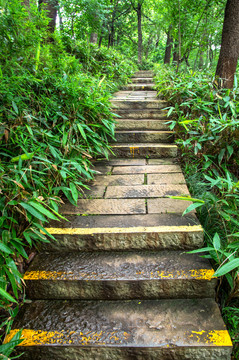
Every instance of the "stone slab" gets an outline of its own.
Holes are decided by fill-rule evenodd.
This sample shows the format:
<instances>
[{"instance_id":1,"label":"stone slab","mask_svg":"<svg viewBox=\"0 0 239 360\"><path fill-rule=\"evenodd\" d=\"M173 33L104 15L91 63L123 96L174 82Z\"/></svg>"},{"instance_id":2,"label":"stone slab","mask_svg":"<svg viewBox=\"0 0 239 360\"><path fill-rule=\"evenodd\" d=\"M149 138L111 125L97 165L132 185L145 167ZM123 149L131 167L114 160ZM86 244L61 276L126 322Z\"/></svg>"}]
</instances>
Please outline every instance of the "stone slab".
<instances>
[{"instance_id":1,"label":"stone slab","mask_svg":"<svg viewBox=\"0 0 239 360\"><path fill-rule=\"evenodd\" d=\"M99 252L57 253L41 254L36 257L24 275L24 280L27 287L27 295L32 299L83 299L87 300L98 299L102 300L131 299L194 298L214 298L217 279L212 279L214 271L208 261L196 255L186 254L177 251L145 252L146 251L113 252Z\"/></svg>"},{"instance_id":2,"label":"stone slab","mask_svg":"<svg viewBox=\"0 0 239 360\"><path fill-rule=\"evenodd\" d=\"M170 184L166 185L152 185L118 186L108 186L105 194L105 198L111 199L122 198L126 199L133 198L155 198L173 196L185 196L183 195L190 196L188 189L186 185Z\"/></svg>"},{"instance_id":3,"label":"stone slab","mask_svg":"<svg viewBox=\"0 0 239 360\"><path fill-rule=\"evenodd\" d=\"M140 77L135 78L137 77L133 78L133 82L137 84L146 83L147 85L147 83L151 84L152 82L152 78L148 77L142 77L138 78Z\"/></svg>"},{"instance_id":4,"label":"stone slab","mask_svg":"<svg viewBox=\"0 0 239 360\"><path fill-rule=\"evenodd\" d=\"M65 204L60 208L59 212L64 215L79 214L92 214L96 215L101 214L140 214L145 213L145 204L143 199L131 199L127 200L117 199L89 199L85 200L79 200L76 207L70 204Z\"/></svg>"},{"instance_id":5,"label":"stone slab","mask_svg":"<svg viewBox=\"0 0 239 360\"><path fill-rule=\"evenodd\" d=\"M120 359L124 360L131 359L161 360L176 359L181 360L185 359L196 360L229 360L232 347L231 339L224 324L218 307L215 301L211 299L177 299L167 300L97 301L59 301L51 300L45 301L39 300L23 306L20 311L7 341L13 337L17 330L23 328L24 343L19 347L19 351L25 351L24 359L43 359L59 360L78 359ZM72 349L66 353L65 348Z\"/></svg>"},{"instance_id":6,"label":"stone slab","mask_svg":"<svg viewBox=\"0 0 239 360\"><path fill-rule=\"evenodd\" d=\"M144 183L144 174L136 174L132 175L111 175L107 176L99 175L95 177L95 182L97 185L112 186L126 186L134 184L135 185L143 185Z\"/></svg>"},{"instance_id":7,"label":"stone slab","mask_svg":"<svg viewBox=\"0 0 239 360\"><path fill-rule=\"evenodd\" d=\"M165 131L169 130L169 125L168 127L167 121L162 120L158 120L150 119L152 120L138 119L137 120L131 119L119 119L118 121L117 119L116 129L119 130L165 130Z\"/></svg>"},{"instance_id":8,"label":"stone slab","mask_svg":"<svg viewBox=\"0 0 239 360\"><path fill-rule=\"evenodd\" d=\"M138 120L143 119L154 119L158 120L160 119L165 120L169 119L167 117L167 110L158 110L154 109L150 110L151 109L145 110L136 110L138 109L130 110L114 109L114 113L121 117L123 119L134 119Z\"/></svg>"},{"instance_id":9,"label":"stone slab","mask_svg":"<svg viewBox=\"0 0 239 360\"><path fill-rule=\"evenodd\" d=\"M147 83L137 84L131 83L133 84L129 84L122 88L125 90L138 90L136 91L143 90L141 91L148 90L154 90L155 86L155 84L153 83Z\"/></svg>"},{"instance_id":10,"label":"stone slab","mask_svg":"<svg viewBox=\"0 0 239 360\"><path fill-rule=\"evenodd\" d=\"M135 167L127 166L115 166L113 169L112 174L137 174L141 173L148 174L161 174L176 173L181 172L181 167L178 165L146 165L144 166L133 166ZM165 161L167 160L163 160L161 161Z\"/></svg>"},{"instance_id":11,"label":"stone slab","mask_svg":"<svg viewBox=\"0 0 239 360\"><path fill-rule=\"evenodd\" d=\"M151 185L162 184L185 184L186 182L182 172L181 173L165 174L148 174L147 179L147 184Z\"/></svg>"},{"instance_id":12,"label":"stone slab","mask_svg":"<svg viewBox=\"0 0 239 360\"><path fill-rule=\"evenodd\" d=\"M114 158L107 160L107 159L99 161L98 160L96 164L99 164L99 166L103 165L118 166L131 166L146 165L146 159L140 158L142 159L129 159L118 158Z\"/></svg>"},{"instance_id":13,"label":"stone slab","mask_svg":"<svg viewBox=\"0 0 239 360\"><path fill-rule=\"evenodd\" d=\"M115 156L119 157L130 158L139 158L143 157L156 158L162 157L160 158L176 157L177 155L178 149L176 145L158 143L156 144L152 143L148 143L122 144L118 143L117 145L112 145L112 150L115 155Z\"/></svg>"},{"instance_id":14,"label":"stone slab","mask_svg":"<svg viewBox=\"0 0 239 360\"><path fill-rule=\"evenodd\" d=\"M148 199L148 212L149 214L162 213L177 213L181 214L193 203L190 201L186 201L174 199L166 198L161 198L157 199Z\"/></svg>"},{"instance_id":15,"label":"stone slab","mask_svg":"<svg viewBox=\"0 0 239 360\"><path fill-rule=\"evenodd\" d=\"M129 142L138 143L136 142L142 143L144 142L149 143L172 143L174 138L173 133L174 132L168 131L163 131L141 130L135 130L131 131L127 130L120 130L122 131L117 130L115 133L115 137L117 142L120 143L131 143Z\"/></svg>"},{"instance_id":16,"label":"stone slab","mask_svg":"<svg viewBox=\"0 0 239 360\"><path fill-rule=\"evenodd\" d=\"M108 165L99 165L96 163L92 169L97 173L104 174L108 174L106 173L110 174L112 170L112 166Z\"/></svg>"},{"instance_id":17,"label":"stone slab","mask_svg":"<svg viewBox=\"0 0 239 360\"><path fill-rule=\"evenodd\" d=\"M132 112L132 109L161 109L166 107L166 102L158 100L140 99L136 98L134 99L126 99L128 100L118 99L112 100L111 103L112 104L114 108L125 109L130 109Z\"/></svg>"},{"instance_id":18,"label":"stone slab","mask_svg":"<svg viewBox=\"0 0 239 360\"><path fill-rule=\"evenodd\" d=\"M89 190L82 189L83 194L82 195L83 198L86 199L91 199L102 198L104 197L105 189L106 191L106 186L103 185L105 184L98 184L96 185L87 185L89 188Z\"/></svg>"},{"instance_id":19,"label":"stone slab","mask_svg":"<svg viewBox=\"0 0 239 360\"><path fill-rule=\"evenodd\" d=\"M177 163L177 159L173 158L171 158L166 159L147 159L147 164L150 165L167 165L174 164L180 166ZM180 168L181 170L181 167Z\"/></svg>"}]
</instances>

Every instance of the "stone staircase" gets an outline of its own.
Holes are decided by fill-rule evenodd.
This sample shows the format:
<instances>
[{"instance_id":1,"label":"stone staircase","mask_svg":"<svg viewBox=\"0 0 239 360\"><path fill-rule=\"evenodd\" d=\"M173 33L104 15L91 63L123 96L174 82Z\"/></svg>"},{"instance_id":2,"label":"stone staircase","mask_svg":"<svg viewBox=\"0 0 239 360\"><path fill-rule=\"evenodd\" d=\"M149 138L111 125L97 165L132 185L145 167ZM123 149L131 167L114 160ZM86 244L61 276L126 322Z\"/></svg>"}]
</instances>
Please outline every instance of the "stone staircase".
<instances>
[{"instance_id":1,"label":"stone staircase","mask_svg":"<svg viewBox=\"0 0 239 360\"><path fill-rule=\"evenodd\" d=\"M207 260L185 252L203 246L203 231L194 212L182 217L182 212L189 206L188 202L168 198L169 195L189 195L180 166L176 162L177 148L173 143L173 135L166 125L165 102L157 98L153 86L152 72L138 72L125 90L117 93L112 101L113 110L121 116L117 124L116 135L117 143L113 144L113 149L117 157L96 163L95 168L98 173L84 199L79 200L77 208L67 203L60 210L69 221L52 222L47 230L58 239L36 257L24 277L30 302L23 306L8 338L12 337L18 329L23 328L24 341L18 350L26 352L21 359L48 360L95 360L112 359L133 360L203 360L230 360L231 341L214 298L216 282L212 277L214 272Z\"/></svg>"}]
</instances>

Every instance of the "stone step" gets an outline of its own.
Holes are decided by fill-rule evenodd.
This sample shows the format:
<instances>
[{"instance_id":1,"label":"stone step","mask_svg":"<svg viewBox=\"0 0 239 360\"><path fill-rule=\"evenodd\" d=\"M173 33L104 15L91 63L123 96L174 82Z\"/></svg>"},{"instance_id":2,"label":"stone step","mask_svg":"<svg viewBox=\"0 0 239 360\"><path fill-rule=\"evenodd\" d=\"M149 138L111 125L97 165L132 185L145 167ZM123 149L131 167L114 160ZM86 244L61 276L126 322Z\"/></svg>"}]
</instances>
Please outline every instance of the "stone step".
<instances>
[{"instance_id":1,"label":"stone step","mask_svg":"<svg viewBox=\"0 0 239 360\"><path fill-rule=\"evenodd\" d=\"M153 82L153 81L152 77L144 76L146 77L141 76L140 77L136 77L132 78L132 82L135 84L152 84Z\"/></svg>"},{"instance_id":2,"label":"stone step","mask_svg":"<svg viewBox=\"0 0 239 360\"><path fill-rule=\"evenodd\" d=\"M152 92L155 88L155 84L153 83L141 83L135 84L137 83L132 83L130 84L129 84L123 87L123 90L128 90L139 91L143 91L147 90L151 91L152 89Z\"/></svg>"},{"instance_id":3,"label":"stone step","mask_svg":"<svg viewBox=\"0 0 239 360\"><path fill-rule=\"evenodd\" d=\"M112 207L112 199L106 199L102 200L82 200L78 202L78 208L70 204L65 205L62 212L68 221L61 221L61 225L56 221L52 221L46 229L51 234L58 240L45 245L44 248L49 251L86 251L103 250L107 251L120 250L161 250L165 249L176 250L190 250L203 247L203 230L193 212L183 217L182 212L191 204L184 201L180 201L181 208L177 207L177 200L175 200L174 210L170 214L167 205L167 201L172 199L149 199L148 201L153 200L157 200L158 204L153 207L154 211L158 205L158 213L148 214L144 210L147 206L144 199L139 199L143 210L144 214L137 214L137 205L131 214L127 210L122 216L122 207L126 208L134 203L136 199L114 199L117 203L118 207ZM97 216L75 216L78 214L90 213L91 212L97 214ZM172 207L172 202L168 204Z\"/></svg>"},{"instance_id":4,"label":"stone step","mask_svg":"<svg viewBox=\"0 0 239 360\"><path fill-rule=\"evenodd\" d=\"M215 301L210 299L198 299L134 300L100 301L38 300L23 306L20 311L11 331L6 340L7 342L14 336L18 329L23 329L22 334L24 341L18 348L18 353L24 351L23 360L57 360L76 359L89 360L122 359L167 360L171 359L178 360L188 359L193 360L230 360L232 347L231 339L221 317L219 309Z\"/></svg>"},{"instance_id":5,"label":"stone step","mask_svg":"<svg viewBox=\"0 0 239 360\"><path fill-rule=\"evenodd\" d=\"M119 157L130 158L138 158L142 157L151 158L159 158L176 157L177 155L177 146L172 144L167 144L159 143L155 144L147 143L121 143L116 144L112 144L112 150L115 156Z\"/></svg>"},{"instance_id":6,"label":"stone step","mask_svg":"<svg viewBox=\"0 0 239 360\"><path fill-rule=\"evenodd\" d=\"M114 113L119 116L123 119L130 119L141 120L145 119L152 120L150 119L161 120L167 120L169 121L167 117L167 110L153 109L146 109L148 110L140 109L127 109L129 110L123 109L113 109ZM115 119L118 120L118 119L119 118Z\"/></svg>"},{"instance_id":7,"label":"stone step","mask_svg":"<svg viewBox=\"0 0 239 360\"><path fill-rule=\"evenodd\" d=\"M121 131L117 130L115 133L115 138L117 142L122 143L131 143L129 142L138 143L136 142L142 143L146 142L147 143L172 143L174 139L174 132L170 131L152 131L148 130L130 131Z\"/></svg>"},{"instance_id":8,"label":"stone step","mask_svg":"<svg viewBox=\"0 0 239 360\"><path fill-rule=\"evenodd\" d=\"M155 99L154 100L148 99L144 99L140 100L136 99L125 99L127 100L121 99L114 99L110 101L113 106L113 111L115 108L125 110L130 109L128 110L137 109L144 109L142 110L149 109L155 109L157 110L162 109L166 107L166 102L161 100Z\"/></svg>"},{"instance_id":9,"label":"stone step","mask_svg":"<svg viewBox=\"0 0 239 360\"><path fill-rule=\"evenodd\" d=\"M161 184L159 185L139 185L117 186L108 186L105 195L105 199L129 199L134 198L138 199L145 198L149 199L152 198L162 198L170 196L191 196L186 185L178 184Z\"/></svg>"},{"instance_id":10,"label":"stone step","mask_svg":"<svg viewBox=\"0 0 239 360\"><path fill-rule=\"evenodd\" d=\"M136 130L134 131L141 130L159 130L157 131L169 130L169 125L166 123L170 120L164 121L165 120L149 119L136 119L138 120L132 119L117 119L116 128L118 130Z\"/></svg>"},{"instance_id":11,"label":"stone step","mask_svg":"<svg viewBox=\"0 0 239 360\"><path fill-rule=\"evenodd\" d=\"M208 260L195 255L186 254L178 251L165 251L157 252L147 251L99 252L57 253L41 254L36 257L23 277L27 287L27 295L32 299L81 299L88 300L147 299L186 298L214 298L217 280L212 278L214 272Z\"/></svg>"},{"instance_id":12,"label":"stone step","mask_svg":"<svg viewBox=\"0 0 239 360\"><path fill-rule=\"evenodd\" d=\"M132 77L132 79L140 77L153 78L154 74L152 71L137 71Z\"/></svg>"}]
</instances>

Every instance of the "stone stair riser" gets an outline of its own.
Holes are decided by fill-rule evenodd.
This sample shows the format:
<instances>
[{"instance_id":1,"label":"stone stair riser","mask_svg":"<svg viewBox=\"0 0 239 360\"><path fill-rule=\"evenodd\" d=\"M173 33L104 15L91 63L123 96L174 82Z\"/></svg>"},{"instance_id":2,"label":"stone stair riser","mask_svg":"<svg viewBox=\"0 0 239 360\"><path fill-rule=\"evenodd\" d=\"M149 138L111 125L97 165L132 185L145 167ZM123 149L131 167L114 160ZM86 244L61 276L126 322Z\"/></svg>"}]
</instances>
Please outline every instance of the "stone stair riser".
<instances>
[{"instance_id":1,"label":"stone stair riser","mask_svg":"<svg viewBox=\"0 0 239 360\"><path fill-rule=\"evenodd\" d=\"M152 78L145 77L142 77L138 78L133 78L132 81L134 84L151 84L152 82Z\"/></svg>"},{"instance_id":2,"label":"stone stair riser","mask_svg":"<svg viewBox=\"0 0 239 360\"><path fill-rule=\"evenodd\" d=\"M28 289L27 294L31 299L56 299L107 300L153 299L202 298L215 298L215 281L213 282L205 281L172 279L170 280L163 280L159 281L155 280L127 281L103 281L93 281L89 280L85 281L70 280L29 280L25 281Z\"/></svg>"},{"instance_id":3,"label":"stone stair riser","mask_svg":"<svg viewBox=\"0 0 239 360\"><path fill-rule=\"evenodd\" d=\"M140 83L142 84L128 84L127 86L123 87L123 91L124 90L128 91L126 90L142 91L140 90L145 91L152 91L150 90L154 91L155 87L155 85L153 84L147 83L149 84L145 83L146 84Z\"/></svg>"},{"instance_id":4,"label":"stone stair riser","mask_svg":"<svg viewBox=\"0 0 239 360\"><path fill-rule=\"evenodd\" d=\"M123 119L130 119L139 120L143 119L152 120L150 119L157 120L167 120L167 111L161 110L152 109L152 110L143 110L131 109L127 110L117 109L112 110L112 111ZM116 117L116 121L121 118Z\"/></svg>"},{"instance_id":5,"label":"stone stair riser","mask_svg":"<svg viewBox=\"0 0 239 360\"><path fill-rule=\"evenodd\" d=\"M123 158L139 158L143 157L152 158L161 158L176 157L177 155L177 148L175 147L168 148L166 147L158 147L160 148L147 146L143 147L131 146L120 147L116 145L112 149L115 156Z\"/></svg>"},{"instance_id":6,"label":"stone stair riser","mask_svg":"<svg viewBox=\"0 0 239 360\"><path fill-rule=\"evenodd\" d=\"M126 250L166 250L164 249L173 250L185 250L189 251L203 246L203 233L198 231L186 232L164 233L124 233L84 235L57 234L53 234L57 241L49 244L42 245L43 249L50 251L95 251L97 250L108 251L117 250L115 251Z\"/></svg>"},{"instance_id":7,"label":"stone stair riser","mask_svg":"<svg viewBox=\"0 0 239 360\"><path fill-rule=\"evenodd\" d=\"M129 119L125 120L123 119L119 119L121 120L117 120L116 126L116 130L159 130L157 131L169 130L169 125L168 127L167 121L159 120L139 120Z\"/></svg>"},{"instance_id":8,"label":"stone stair riser","mask_svg":"<svg viewBox=\"0 0 239 360\"><path fill-rule=\"evenodd\" d=\"M156 109L156 110L165 108L166 106L165 102L153 101L140 101L134 100L136 101L130 100L132 101L122 100L112 100L111 102L113 106L113 112L115 109L119 109L121 110L126 109L124 110L140 109L144 110L145 109Z\"/></svg>"},{"instance_id":9,"label":"stone stair riser","mask_svg":"<svg viewBox=\"0 0 239 360\"><path fill-rule=\"evenodd\" d=\"M151 143L172 143L174 139L174 135L166 132L164 134L163 132L159 133L136 133L138 132L130 133L125 133L115 132L115 137L118 143L126 143L131 142L135 143L137 142L144 143L142 142Z\"/></svg>"}]
</instances>

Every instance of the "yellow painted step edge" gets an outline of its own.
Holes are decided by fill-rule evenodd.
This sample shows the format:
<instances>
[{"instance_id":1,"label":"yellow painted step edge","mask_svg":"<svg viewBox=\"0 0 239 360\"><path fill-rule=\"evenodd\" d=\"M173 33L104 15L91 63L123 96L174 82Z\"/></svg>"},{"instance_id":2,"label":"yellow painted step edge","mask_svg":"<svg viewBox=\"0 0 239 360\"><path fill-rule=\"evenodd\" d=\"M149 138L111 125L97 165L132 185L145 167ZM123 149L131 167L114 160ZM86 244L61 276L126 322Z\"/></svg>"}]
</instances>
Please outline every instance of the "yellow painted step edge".
<instances>
[{"instance_id":1,"label":"yellow painted step edge","mask_svg":"<svg viewBox=\"0 0 239 360\"><path fill-rule=\"evenodd\" d=\"M71 339L72 335L76 334L78 337L78 344L83 345L107 345L100 338L108 338L114 339L116 344L120 344L123 339L127 339L130 335L129 333L125 332L119 338L116 331L106 333L102 331L98 332L93 332L89 335L79 331L48 331L25 329L22 332L22 336L23 342L19 345L24 347L29 346L56 345L69 345L73 343ZM229 334L227 330L214 330L206 331L189 331L185 332L181 341L184 342L190 341L190 346L200 346L207 345L205 346L231 347L232 345L231 339ZM5 344L9 342L19 330L15 329L10 331L10 333L6 337L4 343ZM172 346L171 344L165 344L162 346L168 348ZM192 341L196 341L196 345L192 344Z\"/></svg>"},{"instance_id":2,"label":"yellow painted step edge","mask_svg":"<svg viewBox=\"0 0 239 360\"><path fill-rule=\"evenodd\" d=\"M173 233L178 232L182 233L199 232L203 232L203 229L201 225L194 225L190 226L166 226L144 227L122 227L88 228L46 228L46 231L53 235L85 235L104 234L127 233Z\"/></svg>"},{"instance_id":3,"label":"yellow painted step edge","mask_svg":"<svg viewBox=\"0 0 239 360\"><path fill-rule=\"evenodd\" d=\"M161 271L151 272L149 277L154 280L161 279L161 280L166 279L185 279L189 280L193 279L198 280L205 280L210 281L214 274L214 269L192 269L187 271L181 270L171 272L167 271ZM24 280L74 280L76 277L73 272L55 271L39 271L27 271L24 275ZM77 274L77 278L81 277L86 281L90 280L94 280L98 277L93 273L87 273L83 271ZM143 271L141 272L136 272L134 276L136 281L138 276L143 275ZM117 279L117 276L109 278L112 280ZM104 278L101 279L104 280Z\"/></svg>"}]
</instances>

